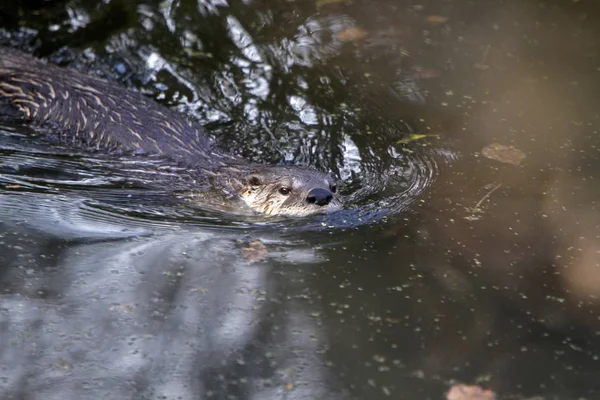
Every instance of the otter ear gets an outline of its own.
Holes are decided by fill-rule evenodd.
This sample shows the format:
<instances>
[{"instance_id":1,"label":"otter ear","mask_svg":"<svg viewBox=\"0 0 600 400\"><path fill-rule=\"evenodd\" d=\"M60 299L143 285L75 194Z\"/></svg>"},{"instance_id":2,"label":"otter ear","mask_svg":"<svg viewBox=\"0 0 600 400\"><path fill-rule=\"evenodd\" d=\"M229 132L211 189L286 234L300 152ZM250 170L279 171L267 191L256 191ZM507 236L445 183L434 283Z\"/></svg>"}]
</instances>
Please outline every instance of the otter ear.
<instances>
[{"instance_id":1,"label":"otter ear","mask_svg":"<svg viewBox=\"0 0 600 400\"><path fill-rule=\"evenodd\" d=\"M260 177L256 175L249 175L244 179L244 183L249 186L256 187L260 186L262 183Z\"/></svg>"}]
</instances>

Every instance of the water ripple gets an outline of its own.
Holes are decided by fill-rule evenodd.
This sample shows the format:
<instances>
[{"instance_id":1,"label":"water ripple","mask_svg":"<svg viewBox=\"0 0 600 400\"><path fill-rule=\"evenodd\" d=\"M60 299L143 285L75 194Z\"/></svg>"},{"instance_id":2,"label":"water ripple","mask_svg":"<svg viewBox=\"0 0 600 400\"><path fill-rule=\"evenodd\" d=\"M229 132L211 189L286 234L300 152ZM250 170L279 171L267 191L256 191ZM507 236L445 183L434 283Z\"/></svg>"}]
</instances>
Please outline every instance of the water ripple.
<instances>
[{"instance_id":1,"label":"water ripple","mask_svg":"<svg viewBox=\"0 0 600 400\"><path fill-rule=\"evenodd\" d=\"M5 216L11 215L31 221L45 216L61 229L71 224L85 237L101 232L106 224L120 223L131 228L136 235L162 227L177 227L183 223L192 226L293 231L304 230L326 230L352 227L384 221L405 212L434 179L440 166L451 160L453 153L434 146L412 146L390 147L387 158L372 157L363 162L358 148L348 138L341 165L337 166L343 181L341 192L345 199L345 209L337 213L298 219L278 219L236 214L234 204L227 208L213 205L228 202L223 198L211 198L203 204L190 199L190 180L185 177L185 169L171 165L163 159L150 157L133 157L87 154L49 146L38 139L18 134L7 128L0 135L0 193ZM110 236L117 230L109 229L104 232ZM83 228L87 224L92 228Z\"/></svg>"}]
</instances>

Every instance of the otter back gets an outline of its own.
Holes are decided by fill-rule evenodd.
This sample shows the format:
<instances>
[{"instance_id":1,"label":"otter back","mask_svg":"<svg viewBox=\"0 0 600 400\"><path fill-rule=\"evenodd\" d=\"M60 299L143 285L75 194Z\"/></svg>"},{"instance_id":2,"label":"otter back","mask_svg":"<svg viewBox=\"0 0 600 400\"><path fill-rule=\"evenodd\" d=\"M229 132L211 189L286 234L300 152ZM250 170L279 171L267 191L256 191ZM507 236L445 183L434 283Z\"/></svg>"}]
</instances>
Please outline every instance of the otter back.
<instances>
[{"instance_id":1,"label":"otter back","mask_svg":"<svg viewBox=\"0 0 600 400\"><path fill-rule=\"evenodd\" d=\"M47 126L67 144L98 148L115 148L161 154L192 165L199 164L206 167L222 165L222 159L229 157L215 150L199 124L192 123L180 114L158 104L139 93L128 90L110 82L67 69L51 65L16 50L0 47L0 118L26 121L35 125Z\"/></svg>"}]
</instances>

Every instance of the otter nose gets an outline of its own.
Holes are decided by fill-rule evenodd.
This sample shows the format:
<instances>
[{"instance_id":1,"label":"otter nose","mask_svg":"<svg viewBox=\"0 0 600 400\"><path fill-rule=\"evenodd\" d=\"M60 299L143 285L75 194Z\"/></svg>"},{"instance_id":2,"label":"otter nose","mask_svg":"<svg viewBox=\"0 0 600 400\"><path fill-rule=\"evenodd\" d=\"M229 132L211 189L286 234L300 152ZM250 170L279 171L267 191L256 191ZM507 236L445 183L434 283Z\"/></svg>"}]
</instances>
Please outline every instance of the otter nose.
<instances>
[{"instance_id":1,"label":"otter nose","mask_svg":"<svg viewBox=\"0 0 600 400\"><path fill-rule=\"evenodd\" d=\"M328 190L320 188L317 188L310 190L306 198L307 202L321 206L329 204L333 197L331 192Z\"/></svg>"}]
</instances>

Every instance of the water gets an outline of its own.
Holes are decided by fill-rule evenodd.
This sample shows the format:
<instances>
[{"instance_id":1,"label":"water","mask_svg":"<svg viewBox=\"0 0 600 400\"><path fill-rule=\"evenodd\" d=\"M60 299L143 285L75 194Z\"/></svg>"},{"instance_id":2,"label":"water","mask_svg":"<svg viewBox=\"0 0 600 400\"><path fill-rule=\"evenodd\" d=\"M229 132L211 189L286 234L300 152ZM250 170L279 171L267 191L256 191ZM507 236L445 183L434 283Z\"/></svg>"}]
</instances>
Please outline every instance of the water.
<instances>
[{"instance_id":1,"label":"water","mask_svg":"<svg viewBox=\"0 0 600 400\"><path fill-rule=\"evenodd\" d=\"M186 399L211 398L378 398L439 399L457 382L490 388L502 398L595 399L599 351L597 186L598 112L598 15L591 3L517 2L474 4L430 1L417 4L393 1L228 3L198 1L78 2L23 2L0 6L0 42L28 50L51 61L130 86L201 122L224 148L256 162L305 164L337 174L346 203L341 213L294 220L241 216L188 202L185 171L153 156L92 154L47 143L41 133L24 126L0 125L0 398L103 398ZM517 165L490 160L482 149L493 143L515 146L526 157Z\"/></svg>"}]
</instances>

